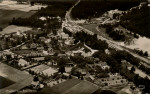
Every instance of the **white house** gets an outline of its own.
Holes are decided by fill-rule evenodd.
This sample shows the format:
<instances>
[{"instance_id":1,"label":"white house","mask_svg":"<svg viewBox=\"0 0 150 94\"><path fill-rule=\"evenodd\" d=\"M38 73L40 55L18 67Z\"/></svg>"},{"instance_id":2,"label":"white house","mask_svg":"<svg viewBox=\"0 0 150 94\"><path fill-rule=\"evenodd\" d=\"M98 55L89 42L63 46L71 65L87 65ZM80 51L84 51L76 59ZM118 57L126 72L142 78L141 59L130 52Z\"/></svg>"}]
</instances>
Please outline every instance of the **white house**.
<instances>
[{"instance_id":1,"label":"white house","mask_svg":"<svg viewBox=\"0 0 150 94\"><path fill-rule=\"evenodd\" d=\"M18 64L19 65L23 67L27 65L29 65L29 61L28 63L27 61L23 59L19 59Z\"/></svg>"}]
</instances>

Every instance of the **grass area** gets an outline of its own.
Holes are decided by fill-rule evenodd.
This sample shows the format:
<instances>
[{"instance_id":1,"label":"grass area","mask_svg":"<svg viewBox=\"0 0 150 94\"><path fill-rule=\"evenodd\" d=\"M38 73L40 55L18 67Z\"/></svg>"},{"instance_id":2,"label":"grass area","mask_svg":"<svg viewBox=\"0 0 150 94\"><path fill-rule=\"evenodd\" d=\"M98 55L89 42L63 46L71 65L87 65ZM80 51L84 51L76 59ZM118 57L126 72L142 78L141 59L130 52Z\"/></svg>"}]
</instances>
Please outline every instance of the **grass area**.
<instances>
[{"instance_id":1,"label":"grass area","mask_svg":"<svg viewBox=\"0 0 150 94\"><path fill-rule=\"evenodd\" d=\"M18 70L14 68L3 63L0 63L0 76L7 77L7 78L13 80L11 81L17 82L27 78L32 77L30 75L25 72Z\"/></svg>"},{"instance_id":2,"label":"grass area","mask_svg":"<svg viewBox=\"0 0 150 94\"><path fill-rule=\"evenodd\" d=\"M80 83L81 81L82 80L74 79L73 80L69 80L67 81L54 86L53 88L52 86L52 90L55 92L59 93L60 94L60 93L65 91L69 89L70 88L71 88L76 85Z\"/></svg>"},{"instance_id":3,"label":"grass area","mask_svg":"<svg viewBox=\"0 0 150 94\"><path fill-rule=\"evenodd\" d=\"M97 24L86 24L86 25L82 25L82 27L84 27L86 29L91 31L94 32L95 34L98 34L98 35L102 36L105 38L112 40L109 36L108 34L105 33L105 28L98 28L98 25ZM97 30L97 29L99 29ZM99 31L98 31L99 30Z\"/></svg>"},{"instance_id":4,"label":"grass area","mask_svg":"<svg viewBox=\"0 0 150 94\"><path fill-rule=\"evenodd\" d=\"M20 31L21 32L27 31L32 29L33 28L19 26L11 25L7 26L9 27L4 28L2 32L0 32L0 34L7 34L16 32Z\"/></svg>"},{"instance_id":5,"label":"grass area","mask_svg":"<svg viewBox=\"0 0 150 94\"><path fill-rule=\"evenodd\" d=\"M76 85L80 83L81 81L82 80L75 79L71 80L73 79L69 80L54 86L55 87L50 88L48 87L39 92L38 94L46 94L47 92L51 92L51 94L60 94L69 89L70 88L71 88Z\"/></svg>"},{"instance_id":6,"label":"grass area","mask_svg":"<svg viewBox=\"0 0 150 94\"><path fill-rule=\"evenodd\" d=\"M77 79L70 79L62 83L56 85L51 88L46 88L44 89L40 92L37 94L47 94L47 92L51 92L51 94L91 94L97 90L98 90L98 86L95 85L90 82L86 81L84 81Z\"/></svg>"},{"instance_id":7,"label":"grass area","mask_svg":"<svg viewBox=\"0 0 150 94\"><path fill-rule=\"evenodd\" d=\"M3 28L4 28L8 26L10 21L12 21L13 17L18 18L20 17L25 18L29 17L35 13L37 11L32 11L26 12L15 10L4 10L0 9L0 19L1 17L0 23L0 27Z\"/></svg>"},{"instance_id":8,"label":"grass area","mask_svg":"<svg viewBox=\"0 0 150 94\"><path fill-rule=\"evenodd\" d=\"M10 85L14 84L14 82L1 76L0 77L0 89L4 88Z\"/></svg>"}]
</instances>

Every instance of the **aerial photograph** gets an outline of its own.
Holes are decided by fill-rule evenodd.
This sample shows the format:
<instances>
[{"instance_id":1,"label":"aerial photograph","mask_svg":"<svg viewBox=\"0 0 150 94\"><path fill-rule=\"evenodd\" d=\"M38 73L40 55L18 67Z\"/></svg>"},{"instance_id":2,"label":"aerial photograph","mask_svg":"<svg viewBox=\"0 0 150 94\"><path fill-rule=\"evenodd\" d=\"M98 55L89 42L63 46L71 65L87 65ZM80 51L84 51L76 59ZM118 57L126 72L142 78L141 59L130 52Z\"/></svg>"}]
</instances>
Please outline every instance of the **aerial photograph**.
<instances>
[{"instance_id":1,"label":"aerial photograph","mask_svg":"<svg viewBox=\"0 0 150 94\"><path fill-rule=\"evenodd\" d=\"M0 94L150 94L150 0L0 0Z\"/></svg>"}]
</instances>

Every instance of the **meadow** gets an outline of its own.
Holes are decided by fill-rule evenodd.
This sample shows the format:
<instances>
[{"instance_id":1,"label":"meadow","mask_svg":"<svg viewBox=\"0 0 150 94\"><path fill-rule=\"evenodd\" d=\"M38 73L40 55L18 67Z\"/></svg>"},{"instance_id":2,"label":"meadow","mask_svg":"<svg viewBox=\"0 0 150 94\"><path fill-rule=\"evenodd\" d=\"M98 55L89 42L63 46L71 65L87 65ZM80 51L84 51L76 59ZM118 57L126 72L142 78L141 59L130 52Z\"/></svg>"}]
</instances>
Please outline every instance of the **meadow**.
<instances>
[{"instance_id":1,"label":"meadow","mask_svg":"<svg viewBox=\"0 0 150 94\"><path fill-rule=\"evenodd\" d=\"M0 27L3 28L7 27L7 25L8 27L10 20L11 22L14 17L16 18L20 18L19 17L25 18L29 17L35 13L37 11L31 11L27 12L16 10L6 10L0 9L0 19L1 17L0 22Z\"/></svg>"}]
</instances>

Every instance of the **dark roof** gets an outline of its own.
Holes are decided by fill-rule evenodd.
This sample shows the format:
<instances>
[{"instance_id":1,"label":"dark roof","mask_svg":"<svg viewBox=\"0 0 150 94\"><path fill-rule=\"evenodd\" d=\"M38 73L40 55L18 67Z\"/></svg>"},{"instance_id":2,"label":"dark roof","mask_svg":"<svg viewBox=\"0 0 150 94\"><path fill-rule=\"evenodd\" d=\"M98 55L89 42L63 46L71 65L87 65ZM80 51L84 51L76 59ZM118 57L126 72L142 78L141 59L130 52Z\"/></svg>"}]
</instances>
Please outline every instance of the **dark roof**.
<instances>
[{"instance_id":1,"label":"dark roof","mask_svg":"<svg viewBox=\"0 0 150 94\"><path fill-rule=\"evenodd\" d=\"M94 84L90 82L77 79L73 78L75 79L70 79L62 83L56 85L51 88L47 87L48 88L45 88L38 93L39 94L91 94L100 88L97 88L99 87Z\"/></svg>"}]
</instances>

